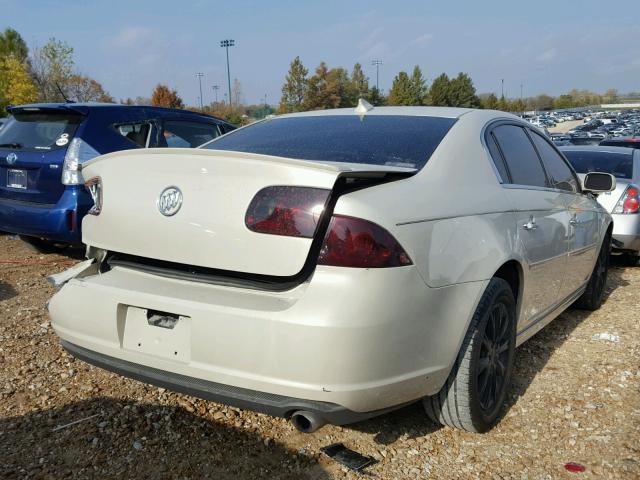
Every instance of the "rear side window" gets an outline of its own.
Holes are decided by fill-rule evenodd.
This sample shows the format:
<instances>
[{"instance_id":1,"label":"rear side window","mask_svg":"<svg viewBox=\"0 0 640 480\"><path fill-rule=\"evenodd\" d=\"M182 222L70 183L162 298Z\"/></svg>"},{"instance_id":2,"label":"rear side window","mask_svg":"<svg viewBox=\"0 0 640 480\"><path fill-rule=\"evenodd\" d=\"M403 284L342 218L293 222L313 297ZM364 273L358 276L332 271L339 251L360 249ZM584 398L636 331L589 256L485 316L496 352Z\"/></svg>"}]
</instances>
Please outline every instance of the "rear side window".
<instances>
[{"instance_id":1,"label":"rear side window","mask_svg":"<svg viewBox=\"0 0 640 480\"><path fill-rule=\"evenodd\" d=\"M114 126L119 133L133 143L140 147L144 148L148 146L149 136L151 128L150 124L146 122L139 122L137 123L131 123L115 125Z\"/></svg>"},{"instance_id":2,"label":"rear side window","mask_svg":"<svg viewBox=\"0 0 640 480\"><path fill-rule=\"evenodd\" d=\"M392 166L421 169L457 120L449 118L418 116L374 115L318 115L269 119L230 133L206 145L210 149L235 151L325 162L341 162Z\"/></svg>"},{"instance_id":3,"label":"rear side window","mask_svg":"<svg viewBox=\"0 0 640 480\"><path fill-rule=\"evenodd\" d=\"M532 143L523 128L513 125L501 125L494 128L492 132L497 142L504 157L513 184L541 187L548 187L545 173Z\"/></svg>"},{"instance_id":4,"label":"rear side window","mask_svg":"<svg viewBox=\"0 0 640 480\"><path fill-rule=\"evenodd\" d=\"M13 111L13 115L9 118L0 132L0 148L5 148L46 151L61 148L66 148L83 118L80 114L64 111L34 109Z\"/></svg>"},{"instance_id":5,"label":"rear side window","mask_svg":"<svg viewBox=\"0 0 640 480\"><path fill-rule=\"evenodd\" d=\"M174 148L193 148L198 147L218 137L221 133L219 127L215 124L187 121L172 120L163 122L163 131L159 141L159 146Z\"/></svg>"},{"instance_id":6,"label":"rear side window","mask_svg":"<svg viewBox=\"0 0 640 480\"><path fill-rule=\"evenodd\" d=\"M577 192L577 182L573 174L563 158L548 142L548 141L535 132L530 132L531 137L541 157L547 173L551 177L552 187L574 193Z\"/></svg>"},{"instance_id":7,"label":"rear side window","mask_svg":"<svg viewBox=\"0 0 640 480\"><path fill-rule=\"evenodd\" d=\"M494 162L494 164L499 173L503 183L510 183L509 175L503 158L497 145L495 138L492 133L487 136L487 145Z\"/></svg>"},{"instance_id":8,"label":"rear side window","mask_svg":"<svg viewBox=\"0 0 640 480\"><path fill-rule=\"evenodd\" d=\"M623 152L606 151L570 150L563 150L563 152L576 171L585 174L591 172L600 172L609 173L618 178L627 179L632 179L633 173L633 156L629 151Z\"/></svg>"}]
</instances>

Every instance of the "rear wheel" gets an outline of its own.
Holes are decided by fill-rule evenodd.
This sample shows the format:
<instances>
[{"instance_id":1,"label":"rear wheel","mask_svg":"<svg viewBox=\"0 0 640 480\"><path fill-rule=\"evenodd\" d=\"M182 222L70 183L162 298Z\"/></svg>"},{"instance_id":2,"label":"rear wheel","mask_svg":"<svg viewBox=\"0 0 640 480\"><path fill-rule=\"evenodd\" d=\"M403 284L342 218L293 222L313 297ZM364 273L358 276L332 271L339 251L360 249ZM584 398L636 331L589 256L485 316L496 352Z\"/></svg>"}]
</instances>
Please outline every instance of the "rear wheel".
<instances>
[{"instance_id":1,"label":"rear wheel","mask_svg":"<svg viewBox=\"0 0 640 480\"><path fill-rule=\"evenodd\" d=\"M68 248L71 244L60 242L56 242L44 239L38 237L34 237L23 235L19 235L20 239L26 243L30 248L40 253L58 253L63 251Z\"/></svg>"},{"instance_id":2,"label":"rear wheel","mask_svg":"<svg viewBox=\"0 0 640 480\"><path fill-rule=\"evenodd\" d=\"M453 368L445 384L437 395L425 398L423 402L427 415L435 422L473 432L483 432L489 430L499 419L511 378L515 353L516 331L516 304L511 287L506 281L500 278L492 278L484 293L474 315Z\"/></svg>"},{"instance_id":3,"label":"rear wheel","mask_svg":"<svg viewBox=\"0 0 640 480\"><path fill-rule=\"evenodd\" d=\"M583 294L573 305L578 308L593 311L599 309L603 302L606 283L608 274L611 246L611 239L608 233L604 239L593 271L586 288Z\"/></svg>"}]
</instances>

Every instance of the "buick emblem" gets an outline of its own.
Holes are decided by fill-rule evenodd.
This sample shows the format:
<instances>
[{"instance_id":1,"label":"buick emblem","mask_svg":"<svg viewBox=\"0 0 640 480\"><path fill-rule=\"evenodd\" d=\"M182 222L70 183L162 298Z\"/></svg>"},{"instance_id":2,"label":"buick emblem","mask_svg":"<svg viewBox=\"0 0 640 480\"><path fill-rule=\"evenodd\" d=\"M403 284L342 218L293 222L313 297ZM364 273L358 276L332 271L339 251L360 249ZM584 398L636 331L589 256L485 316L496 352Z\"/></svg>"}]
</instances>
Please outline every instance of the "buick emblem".
<instances>
[{"instance_id":1,"label":"buick emblem","mask_svg":"<svg viewBox=\"0 0 640 480\"><path fill-rule=\"evenodd\" d=\"M177 187L171 186L164 189L161 193L157 201L157 206L160 213L167 217L175 215L180 210L183 199L182 192Z\"/></svg>"},{"instance_id":2,"label":"buick emblem","mask_svg":"<svg viewBox=\"0 0 640 480\"><path fill-rule=\"evenodd\" d=\"M8 164L14 164L16 161L18 157L16 153L15 153L12 152L7 155L6 160Z\"/></svg>"}]
</instances>

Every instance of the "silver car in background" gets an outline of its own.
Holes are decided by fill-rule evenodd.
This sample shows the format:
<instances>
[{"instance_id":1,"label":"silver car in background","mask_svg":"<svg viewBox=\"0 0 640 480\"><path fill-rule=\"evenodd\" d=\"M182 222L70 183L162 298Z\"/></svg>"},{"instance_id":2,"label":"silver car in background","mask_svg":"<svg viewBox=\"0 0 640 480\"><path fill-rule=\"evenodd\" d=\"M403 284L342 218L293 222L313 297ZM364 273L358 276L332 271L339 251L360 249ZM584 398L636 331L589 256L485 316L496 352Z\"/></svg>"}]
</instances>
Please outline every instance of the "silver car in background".
<instances>
[{"instance_id":1,"label":"silver car in background","mask_svg":"<svg viewBox=\"0 0 640 480\"><path fill-rule=\"evenodd\" d=\"M567 146L560 148L579 175L591 172L603 172L613 174L616 178L616 188L613 192L609 192L599 195L598 202L611 213L614 221L612 245L614 254L622 254L630 265L637 265L640 259L640 150L632 148L604 146Z\"/></svg>"}]
</instances>

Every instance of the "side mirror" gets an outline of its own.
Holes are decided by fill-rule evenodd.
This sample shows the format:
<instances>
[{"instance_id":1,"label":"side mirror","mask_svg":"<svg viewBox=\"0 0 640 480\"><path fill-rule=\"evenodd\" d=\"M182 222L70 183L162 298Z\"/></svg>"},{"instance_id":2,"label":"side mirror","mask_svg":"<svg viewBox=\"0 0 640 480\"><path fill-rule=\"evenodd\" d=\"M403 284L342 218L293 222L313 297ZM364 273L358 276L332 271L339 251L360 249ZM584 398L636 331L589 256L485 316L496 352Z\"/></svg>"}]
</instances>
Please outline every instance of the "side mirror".
<instances>
[{"instance_id":1,"label":"side mirror","mask_svg":"<svg viewBox=\"0 0 640 480\"><path fill-rule=\"evenodd\" d=\"M597 194L614 191L616 187L616 178L611 174L600 172L589 172L582 178L582 189L595 194Z\"/></svg>"}]
</instances>

